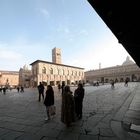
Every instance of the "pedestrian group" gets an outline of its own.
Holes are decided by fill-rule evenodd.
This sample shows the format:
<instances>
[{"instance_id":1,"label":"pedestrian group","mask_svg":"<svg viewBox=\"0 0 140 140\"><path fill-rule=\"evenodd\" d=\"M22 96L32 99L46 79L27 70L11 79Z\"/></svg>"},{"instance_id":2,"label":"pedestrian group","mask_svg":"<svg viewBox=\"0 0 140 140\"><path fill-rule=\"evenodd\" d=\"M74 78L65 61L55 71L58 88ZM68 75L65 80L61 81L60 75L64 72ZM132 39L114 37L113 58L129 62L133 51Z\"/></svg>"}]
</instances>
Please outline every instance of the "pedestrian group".
<instances>
[{"instance_id":1,"label":"pedestrian group","mask_svg":"<svg viewBox=\"0 0 140 140\"><path fill-rule=\"evenodd\" d=\"M60 86L62 91L61 93L62 95L61 112L61 122L63 122L67 127L71 126L71 124L77 120L83 119L82 118L83 100L84 98L85 90L82 83L79 83L77 88L75 89L74 93L71 91L70 86L66 85L63 82L61 87L61 85L58 85L58 89L60 93ZM54 104L54 91L52 86L50 85L48 85L45 93L46 94L44 97L44 90L45 90L44 86L42 82L40 82L40 84L38 86L38 90L39 94L38 99L39 103L41 100L41 95L44 104L46 108L46 112L47 116L45 119L45 121L51 120L53 118L56 113L56 108Z\"/></svg>"}]
</instances>

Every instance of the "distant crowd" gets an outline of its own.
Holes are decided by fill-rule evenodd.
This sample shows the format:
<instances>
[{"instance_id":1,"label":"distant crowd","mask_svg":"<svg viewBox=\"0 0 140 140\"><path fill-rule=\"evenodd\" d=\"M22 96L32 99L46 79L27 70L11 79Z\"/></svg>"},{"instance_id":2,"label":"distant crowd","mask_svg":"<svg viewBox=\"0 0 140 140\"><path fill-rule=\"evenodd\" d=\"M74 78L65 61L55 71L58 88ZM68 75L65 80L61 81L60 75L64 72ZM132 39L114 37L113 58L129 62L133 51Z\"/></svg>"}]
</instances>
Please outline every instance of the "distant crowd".
<instances>
[{"instance_id":1,"label":"distant crowd","mask_svg":"<svg viewBox=\"0 0 140 140\"><path fill-rule=\"evenodd\" d=\"M0 89L0 93L7 94L5 93L9 90L10 91L13 89L11 87L3 86L1 86ZM17 92L24 92L24 87L22 86L16 86L15 89L17 89Z\"/></svg>"}]
</instances>

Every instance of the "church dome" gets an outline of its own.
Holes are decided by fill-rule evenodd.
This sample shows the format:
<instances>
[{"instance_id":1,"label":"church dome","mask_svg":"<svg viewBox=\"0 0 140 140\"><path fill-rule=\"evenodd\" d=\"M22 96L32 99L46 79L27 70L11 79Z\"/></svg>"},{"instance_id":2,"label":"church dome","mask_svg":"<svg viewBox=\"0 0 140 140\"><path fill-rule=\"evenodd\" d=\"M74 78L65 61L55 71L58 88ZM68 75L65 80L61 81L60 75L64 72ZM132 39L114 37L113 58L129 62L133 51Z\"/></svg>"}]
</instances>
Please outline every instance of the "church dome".
<instances>
[{"instance_id":1,"label":"church dome","mask_svg":"<svg viewBox=\"0 0 140 140\"><path fill-rule=\"evenodd\" d=\"M131 60L130 61L130 57L128 55L125 61L124 61L122 65L130 65L135 63Z\"/></svg>"}]
</instances>

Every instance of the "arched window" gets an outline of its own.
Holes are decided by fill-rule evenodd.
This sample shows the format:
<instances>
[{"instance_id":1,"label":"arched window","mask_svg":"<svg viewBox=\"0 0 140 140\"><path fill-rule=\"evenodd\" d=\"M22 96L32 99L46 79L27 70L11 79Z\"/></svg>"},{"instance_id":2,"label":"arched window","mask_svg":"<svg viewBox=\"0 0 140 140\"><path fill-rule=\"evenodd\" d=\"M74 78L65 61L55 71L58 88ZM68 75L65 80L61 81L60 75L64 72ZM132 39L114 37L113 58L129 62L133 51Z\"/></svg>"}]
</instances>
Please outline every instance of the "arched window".
<instances>
[{"instance_id":1,"label":"arched window","mask_svg":"<svg viewBox=\"0 0 140 140\"><path fill-rule=\"evenodd\" d=\"M72 74L73 76L73 72L72 70Z\"/></svg>"},{"instance_id":2,"label":"arched window","mask_svg":"<svg viewBox=\"0 0 140 140\"><path fill-rule=\"evenodd\" d=\"M63 68L62 73L62 75L65 75L65 72Z\"/></svg>"},{"instance_id":3,"label":"arched window","mask_svg":"<svg viewBox=\"0 0 140 140\"><path fill-rule=\"evenodd\" d=\"M57 70L58 76L60 74L60 70L58 68Z\"/></svg>"},{"instance_id":4,"label":"arched window","mask_svg":"<svg viewBox=\"0 0 140 140\"><path fill-rule=\"evenodd\" d=\"M42 72L44 74L46 74L46 69L47 68L43 67Z\"/></svg>"},{"instance_id":5,"label":"arched window","mask_svg":"<svg viewBox=\"0 0 140 140\"><path fill-rule=\"evenodd\" d=\"M50 69L50 74L53 74L53 68Z\"/></svg>"},{"instance_id":6,"label":"arched window","mask_svg":"<svg viewBox=\"0 0 140 140\"><path fill-rule=\"evenodd\" d=\"M62 75L62 69L59 69L59 74Z\"/></svg>"}]
</instances>

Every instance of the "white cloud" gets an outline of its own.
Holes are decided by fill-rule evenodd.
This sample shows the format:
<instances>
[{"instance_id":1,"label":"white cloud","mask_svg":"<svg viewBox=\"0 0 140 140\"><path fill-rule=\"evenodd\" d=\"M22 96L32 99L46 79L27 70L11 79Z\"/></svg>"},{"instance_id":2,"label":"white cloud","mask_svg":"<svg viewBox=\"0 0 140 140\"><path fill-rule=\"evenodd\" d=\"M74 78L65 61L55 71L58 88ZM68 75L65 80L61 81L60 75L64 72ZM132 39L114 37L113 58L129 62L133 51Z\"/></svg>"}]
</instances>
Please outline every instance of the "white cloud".
<instances>
[{"instance_id":1,"label":"white cloud","mask_svg":"<svg viewBox=\"0 0 140 140\"><path fill-rule=\"evenodd\" d=\"M68 34L69 32L70 34L70 31L68 27L65 27L64 32Z\"/></svg>"},{"instance_id":2,"label":"white cloud","mask_svg":"<svg viewBox=\"0 0 140 140\"><path fill-rule=\"evenodd\" d=\"M0 44L0 70L18 70L26 64L28 65L34 61L38 59L47 60L48 55L46 54L49 52L43 51L47 48L47 44L39 43L29 43L29 41L24 38L22 38L20 39L19 37L12 42Z\"/></svg>"},{"instance_id":3,"label":"white cloud","mask_svg":"<svg viewBox=\"0 0 140 140\"><path fill-rule=\"evenodd\" d=\"M66 33L64 34L70 34L71 33L69 27L61 23L59 23L57 28L56 31L62 34Z\"/></svg>"},{"instance_id":4,"label":"white cloud","mask_svg":"<svg viewBox=\"0 0 140 140\"><path fill-rule=\"evenodd\" d=\"M73 58L68 58L70 59L66 62L64 63L67 63L71 65L77 66L85 68L85 70L98 69L99 67L99 63L101 63L101 67L103 68L108 67L119 65L121 65L125 60L127 56L130 56L127 52L123 47L122 45L117 42L117 39L113 38L105 38L101 40L103 41L99 41L95 43L94 42L90 44L87 46L81 48L81 50L79 50ZM130 58L132 59L131 56Z\"/></svg>"},{"instance_id":5,"label":"white cloud","mask_svg":"<svg viewBox=\"0 0 140 140\"><path fill-rule=\"evenodd\" d=\"M22 55L20 53L13 51L10 49L8 49L12 47L11 46L5 43L6 44L0 44L0 57L1 61L6 60L13 61L18 60L22 58Z\"/></svg>"},{"instance_id":6,"label":"white cloud","mask_svg":"<svg viewBox=\"0 0 140 140\"><path fill-rule=\"evenodd\" d=\"M117 65L121 65L129 55L122 45L118 44L118 43L117 39L113 38L107 36L106 38L102 39L102 41L98 40L97 42L97 39L95 44L94 40L87 45L88 46L81 46L81 49L78 50L74 50L74 47L71 48L70 53L65 54L62 56L62 60L63 64L85 68L85 70L96 69L100 68L99 67L99 63L101 63L101 68L108 67ZM0 41L0 69L9 66L7 69L14 68L19 69L21 66L22 68L24 64L29 64L38 59L39 59L52 62L51 61L51 54L52 46L55 46L53 45L48 45L47 42L40 42L42 43L34 42L30 42L27 38L20 36L12 42L7 44L8 43L1 43ZM66 48L62 47L62 52ZM68 38L71 39L73 38Z\"/></svg>"},{"instance_id":7,"label":"white cloud","mask_svg":"<svg viewBox=\"0 0 140 140\"><path fill-rule=\"evenodd\" d=\"M41 10L40 8L40 12L47 18L50 18L50 14L47 10L42 8Z\"/></svg>"},{"instance_id":8,"label":"white cloud","mask_svg":"<svg viewBox=\"0 0 140 140\"><path fill-rule=\"evenodd\" d=\"M0 64L0 70L12 70L16 71L16 70L18 71L22 64L22 62L24 58L21 53L15 51L15 50L13 51L10 45L4 45L4 47L1 43L0 45L0 61L1 59Z\"/></svg>"},{"instance_id":9,"label":"white cloud","mask_svg":"<svg viewBox=\"0 0 140 140\"><path fill-rule=\"evenodd\" d=\"M81 35L88 35L88 31L84 29L83 29L78 33Z\"/></svg>"},{"instance_id":10,"label":"white cloud","mask_svg":"<svg viewBox=\"0 0 140 140\"><path fill-rule=\"evenodd\" d=\"M0 59L12 61L10 60L15 60L13 61L18 60L22 58L22 55L18 53L11 51L6 50L2 50L1 52L0 50Z\"/></svg>"}]
</instances>

